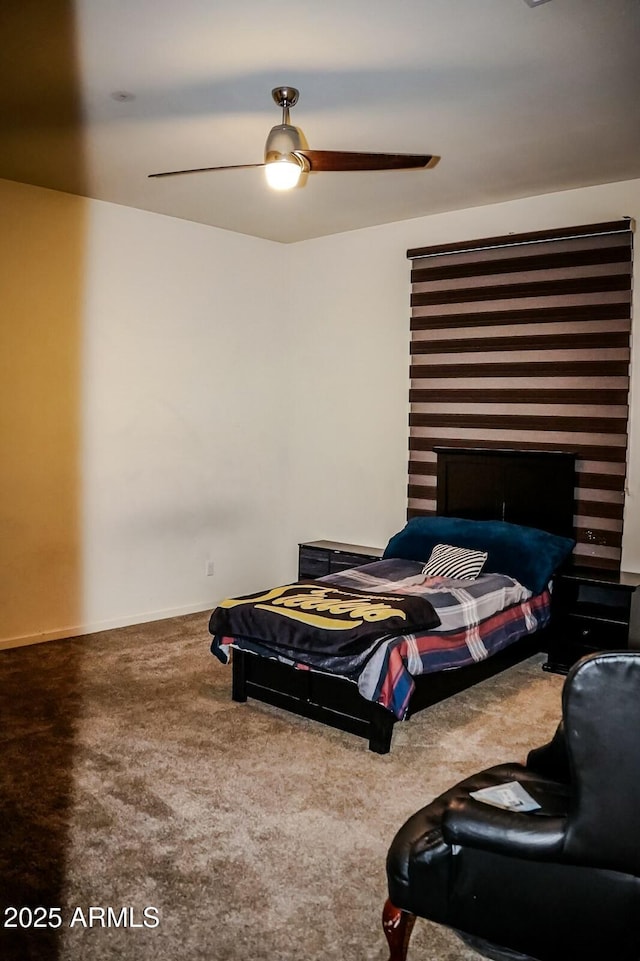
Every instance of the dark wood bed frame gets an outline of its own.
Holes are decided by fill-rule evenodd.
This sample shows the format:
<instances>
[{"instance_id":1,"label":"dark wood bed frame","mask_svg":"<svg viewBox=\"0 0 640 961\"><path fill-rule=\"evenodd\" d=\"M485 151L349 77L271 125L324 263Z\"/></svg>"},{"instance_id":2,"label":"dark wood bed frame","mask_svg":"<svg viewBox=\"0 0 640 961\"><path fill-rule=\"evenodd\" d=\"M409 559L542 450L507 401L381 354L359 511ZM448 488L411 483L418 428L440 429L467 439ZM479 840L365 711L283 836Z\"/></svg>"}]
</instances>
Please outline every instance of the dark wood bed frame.
<instances>
[{"instance_id":1,"label":"dark wood bed frame","mask_svg":"<svg viewBox=\"0 0 640 961\"><path fill-rule=\"evenodd\" d=\"M573 536L575 455L567 452L552 452L438 448L437 453L437 514L483 520L502 520L538 528L565 536ZM234 649L232 656L232 699L242 703L250 697L368 739L370 750L382 754L389 753L395 718L386 708L362 698L354 682L343 677L310 670L299 670L273 659ZM544 649L546 630L527 636L487 659L458 669L416 676L408 717L448 697L496 674Z\"/></svg>"}]
</instances>

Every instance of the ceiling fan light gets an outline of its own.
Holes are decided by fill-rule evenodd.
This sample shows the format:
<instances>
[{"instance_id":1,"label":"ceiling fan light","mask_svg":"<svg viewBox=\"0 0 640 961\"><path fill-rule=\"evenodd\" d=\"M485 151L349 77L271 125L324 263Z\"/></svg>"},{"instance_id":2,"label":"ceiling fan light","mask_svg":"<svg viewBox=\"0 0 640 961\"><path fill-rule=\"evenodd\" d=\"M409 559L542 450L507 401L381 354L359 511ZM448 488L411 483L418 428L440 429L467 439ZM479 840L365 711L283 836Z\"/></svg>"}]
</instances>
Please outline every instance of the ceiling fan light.
<instances>
[{"instance_id":1,"label":"ceiling fan light","mask_svg":"<svg viewBox=\"0 0 640 961\"><path fill-rule=\"evenodd\" d=\"M268 162L264 167L267 184L273 189L282 191L292 189L298 184L302 171L302 164L294 157L284 157L282 158Z\"/></svg>"}]
</instances>

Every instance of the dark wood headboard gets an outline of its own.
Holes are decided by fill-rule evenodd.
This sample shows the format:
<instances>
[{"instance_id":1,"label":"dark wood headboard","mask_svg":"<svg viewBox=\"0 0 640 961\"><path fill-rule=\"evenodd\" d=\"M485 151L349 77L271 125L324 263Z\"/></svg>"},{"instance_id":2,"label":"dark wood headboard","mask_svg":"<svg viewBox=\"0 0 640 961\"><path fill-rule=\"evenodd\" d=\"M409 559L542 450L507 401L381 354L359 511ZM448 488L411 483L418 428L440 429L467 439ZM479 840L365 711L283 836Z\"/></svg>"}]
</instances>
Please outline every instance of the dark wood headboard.
<instances>
[{"instance_id":1,"label":"dark wood headboard","mask_svg":"<svg viewBox=\"0 0 640 961\"><path fill-rule=\"evenodd\" d=\"M574 537L575 483L575 454L567 452L556 452L446 448L435 448L437 455L437 514L481 520L501 520L532 527L568 537Z\"/></svg>"}]
</instances>

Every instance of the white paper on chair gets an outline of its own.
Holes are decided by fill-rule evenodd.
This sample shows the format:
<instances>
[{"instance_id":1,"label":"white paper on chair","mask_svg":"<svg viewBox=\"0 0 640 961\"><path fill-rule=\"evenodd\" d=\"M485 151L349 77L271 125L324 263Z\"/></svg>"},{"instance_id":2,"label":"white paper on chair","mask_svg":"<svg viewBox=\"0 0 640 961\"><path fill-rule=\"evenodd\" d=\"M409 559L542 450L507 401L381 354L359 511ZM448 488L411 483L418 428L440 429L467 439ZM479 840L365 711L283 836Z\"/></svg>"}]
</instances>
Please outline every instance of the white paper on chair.
<instances>
[{"instance_id":1,"label":"white paper on chair","mask_svg":"<svg viewBox=\"0 0 640 961\"><path fill-rule=\"evenodd\" d=\"M501 785L497 785L470 792L470 796L480 801L502 809L521 812L526 812L539 809L540 805L534 799L516 780Z\"/></svg>"}]
</instances>

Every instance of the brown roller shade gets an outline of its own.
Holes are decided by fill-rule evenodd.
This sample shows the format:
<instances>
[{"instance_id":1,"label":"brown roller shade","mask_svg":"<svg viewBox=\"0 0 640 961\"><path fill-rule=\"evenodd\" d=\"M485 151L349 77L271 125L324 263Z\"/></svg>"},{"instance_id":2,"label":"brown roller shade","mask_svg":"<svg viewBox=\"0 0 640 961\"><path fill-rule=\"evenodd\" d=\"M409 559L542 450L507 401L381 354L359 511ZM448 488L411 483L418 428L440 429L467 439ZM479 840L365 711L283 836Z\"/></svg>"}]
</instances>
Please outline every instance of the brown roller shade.
<instances>
[{"instance_id":1,"label":"brown roller shade","mask_svg":"<svg viewBox=\"0 0 640 961\"><path fill-rule=\"evenodd\" d=\"M576 563L615 570L620 568L626 463L632 284L632 222L626 219L612 222L413 249L406 253L412 262L408 517L435 513L437 495L434 447L470 447L525 450L565 450L577 455L576 502Z\"/></svg>"}]
</instances>

